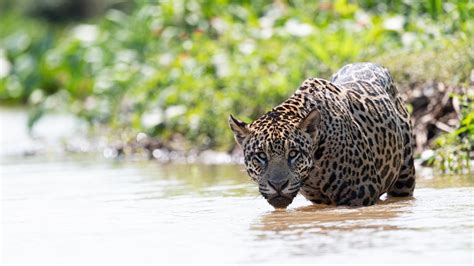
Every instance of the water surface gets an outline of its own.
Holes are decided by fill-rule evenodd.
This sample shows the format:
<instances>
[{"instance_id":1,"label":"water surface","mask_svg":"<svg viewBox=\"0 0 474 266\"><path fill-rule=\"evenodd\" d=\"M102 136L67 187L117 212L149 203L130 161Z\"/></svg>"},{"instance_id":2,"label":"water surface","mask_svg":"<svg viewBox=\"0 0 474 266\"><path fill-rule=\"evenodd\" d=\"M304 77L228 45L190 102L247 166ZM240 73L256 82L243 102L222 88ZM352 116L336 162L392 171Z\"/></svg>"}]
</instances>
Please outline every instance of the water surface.
<instances>
[{"instance_id":1,"label":"water surface","mask_svg":"<svg viewBox=\"0 0 474 266\"><path fill-rule=\"evenodd\" d=\"M29 158L6 158L1 161L3 253L2 263L118 263L207 262L303 262L400 263L407 262L472 263L474 218L473 208L474 182L472 177L419 179L415 198L407 200L386 200L374 206L360 208L328 207L313 205L299 195L286 211L276 211L259 196L256 188L248 179L241 166L231 165L160 165L154 162L121 162L89 158L49 159L33 157Z\"/></svg>"}]
</instances>

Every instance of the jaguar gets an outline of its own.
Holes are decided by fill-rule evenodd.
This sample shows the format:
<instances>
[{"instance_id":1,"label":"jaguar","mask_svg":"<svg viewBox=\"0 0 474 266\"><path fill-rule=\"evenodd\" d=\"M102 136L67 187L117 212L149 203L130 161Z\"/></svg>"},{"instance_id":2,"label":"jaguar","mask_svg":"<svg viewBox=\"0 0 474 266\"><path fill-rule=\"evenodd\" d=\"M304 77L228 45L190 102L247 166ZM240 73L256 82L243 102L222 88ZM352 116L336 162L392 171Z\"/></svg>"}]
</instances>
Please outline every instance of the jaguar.
<instances>
[{"instance_id":1,"label":"jaguar","mask_svg":"<svg viewBox=\"0 0 474 266\"><path fill-rule=\"evenodd\" d=\"M247 123L230 115L228 121L236 142L242 148L246 172L257 185L260 193L274 208L285 208L290 205L298 193L315 204L358 206L367 206L375 204L383 194L393 197L412 197L415 186L415 170L413 157L414 141L410 116L389 72L385 67L372 63L353 63L343 67L334 74L330 80L315 78L306 79L290 97L251 123Z\"/></svg>"}]
</instances>

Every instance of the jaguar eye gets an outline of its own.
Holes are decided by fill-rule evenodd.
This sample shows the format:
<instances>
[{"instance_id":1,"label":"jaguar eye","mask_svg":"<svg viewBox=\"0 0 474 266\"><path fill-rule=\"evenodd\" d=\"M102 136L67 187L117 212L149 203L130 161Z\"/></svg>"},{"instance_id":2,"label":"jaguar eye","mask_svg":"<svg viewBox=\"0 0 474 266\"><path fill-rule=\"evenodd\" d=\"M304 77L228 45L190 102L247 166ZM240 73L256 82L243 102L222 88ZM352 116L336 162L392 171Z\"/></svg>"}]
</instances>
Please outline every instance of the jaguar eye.
<instances>
[{"instance_id":1,"label":"jaguar eye","mask_svg":"<svg viewBox=\"0 0 474 266\"><path fill-rule=\"evenodd\" d=\"M291 159L292 159L298 156L299 152L296 150L291 150L288 155L290 160Z\"/></svg>"},{"instance_id":2,"label":"jaguar eye","mask_svg":"<svg viewBox=\"0 0 474 266\"><path fill-rule=\"evenodd\" d=\"M257 156L260 160L265 161L267 160L267 157L265 153L263 152L259 152L258 151Z\"/></svg>"}]
</instances>

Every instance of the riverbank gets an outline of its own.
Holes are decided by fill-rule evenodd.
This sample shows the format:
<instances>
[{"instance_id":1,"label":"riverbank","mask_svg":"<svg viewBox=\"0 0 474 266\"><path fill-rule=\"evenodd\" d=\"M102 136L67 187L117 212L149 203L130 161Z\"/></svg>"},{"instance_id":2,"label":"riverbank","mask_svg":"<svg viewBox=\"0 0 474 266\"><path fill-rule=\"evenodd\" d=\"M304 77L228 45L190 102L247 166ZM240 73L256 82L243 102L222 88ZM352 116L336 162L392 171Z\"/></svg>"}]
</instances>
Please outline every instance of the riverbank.
<instances>
[{"instance_id":1,"label":"riverbank","mask_svg":"<svg viewBox=\"0 0 474 266\"><path fill-rule=\"evenodd\" d=\"M240 149L234 149L230 152L210 150L196 151L189 151L174 149L167 147L154 139L142 134L127 143L118 142L111 144L109 139L104 137L92 136L82 121L71 115L61 114L51 114L46 116L35 125L29 134L27 125L28 115L28 110L23 108L12 108L0 107L0 125L2 129L0 133L1 148L0 155L0 161L19 161L31 158L49 158L49 160L71 160L89 158L96 160L122 161L127 162L154 161L160 164L198 164L202 165L243 164L243 158ZM440 173L431 167L427 167L425 163L426 159L419 156L415 161L418 175L429 179ZM474 169L474 161L470 161L473 169Z\"/></svg>"}]
</instances>

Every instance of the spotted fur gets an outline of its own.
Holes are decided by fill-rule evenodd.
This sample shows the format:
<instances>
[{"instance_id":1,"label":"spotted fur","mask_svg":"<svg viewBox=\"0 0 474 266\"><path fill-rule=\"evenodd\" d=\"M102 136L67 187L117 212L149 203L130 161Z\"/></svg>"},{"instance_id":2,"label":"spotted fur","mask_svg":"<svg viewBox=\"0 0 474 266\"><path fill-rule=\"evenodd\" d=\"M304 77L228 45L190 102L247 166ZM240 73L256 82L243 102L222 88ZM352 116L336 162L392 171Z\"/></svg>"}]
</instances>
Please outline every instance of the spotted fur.
<instances>
[{"instance_id":1,"label":"spotted fur","mask_svg":"<svg viewBox=\"0 0 474 266\"><path fill-rule=\"evenodd\" d=\"M412 196L415 185L415 170L413 162L413 149L414 142L409 115L388 71L379 65L368 63L357 63L345 66L332 76L331 81L315 78L306 79L295 93L285 101L250 124L245 123L230 116L229 122L237 141L243 149L246 169L250 177L258 184L260 193L275 207L286 207L299 192L313 203L358 206L366 206L374 204L382 194L387 193L392 196Z\"/></svg>"}]
</instances>

